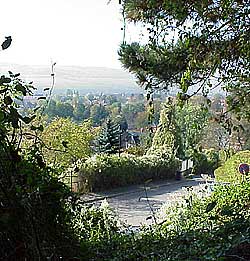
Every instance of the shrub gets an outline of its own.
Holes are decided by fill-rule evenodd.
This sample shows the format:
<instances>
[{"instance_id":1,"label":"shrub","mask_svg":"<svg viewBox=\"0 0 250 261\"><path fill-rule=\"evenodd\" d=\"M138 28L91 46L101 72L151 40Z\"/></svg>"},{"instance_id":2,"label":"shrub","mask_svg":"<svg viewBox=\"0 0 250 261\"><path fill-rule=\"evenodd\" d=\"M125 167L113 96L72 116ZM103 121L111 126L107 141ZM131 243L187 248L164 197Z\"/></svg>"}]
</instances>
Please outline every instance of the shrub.
<instances>
[{"instance_id":1,"label":"shrub","mask_svg":"<svg viewBox=\"0 0 250 261\"><path fill-rule=\"evenodd\" d=\"M217 186L211 196L199 198L191 192L185 199L175 205L170 206L165 208L163 221L157 225L143 228L137 233L119 233L113 232L105 236L106 240L101 242L100 240L97 246L95 238L91 239L88 246L88 259L83 260L162 260L180 261L193 260L249 260L249 252L242 253L238 250L243 246L249 249L250 243L249 231L250 229L250 212L249 208L250 192L250 185L247 181L240 184L223 185Z\"/></svg>"},{"instance_id":2,"label":"shrub","mask_svg":"<svg viewBox=\"0 0 250 261\"><path fill-rule=\"evenodd\" d=\"M22 97L28 94L32 95L31 88L18 78L19 74L15 75L9 71L9 77L1 76L0 81L0 192L0 260L46 260L47 257L56 259L60 257L64 259L68 259L75 256L78 252L79 248L76 240L67 208L68 199L71 194L68 188L54 176L54 168L46 166L41 151L42 144L37 136L31 135L30 131L37 131L36 135L43 130L43 126L36 126L33 122L36 116L34 109L31 115L27 114L18 107L16 101L22 100ZM28 150L23 149L23 139L29 137L33 137L34 142L31 142Z\"/></svg>"},{"instance_id":3,"label":"shrub","mask_svg":"<svg viewBox=\"0 0 250 261\"><path fill-rule=\"evenodd\" d=\"M138 157L131 155L127 155L125 154L120 156L116 155L109 155L103 154L101 155L96 155L83 162L80 168L79 181L80 179L80 189L83 191L97 191L129 185L142 183L150 179L154 180L159 179L169 179L174 177L177 169L181 166L179 160L169 158L168 160L160 158L156 156L144 156Z\"/></svg>"},{"instance_id":4,"label":"shrub","mask_svg":"<svg viewBox=\"0 0 250 261\"><path fill-rule=\"evenodd\" d=\"M230 158L236 153L232 148L228 149L224 149L219 151L219 163L220 167L222 165Z\"/></svg>"},{"instance_id":5,"label":"shrub","mask_svg":"<svg viewBox=\"0 0 250 261\"><path fill-rule=\"evenodd\" d=\"M220 181L231 182L239 182L242 178L242 174L239 173L238 167L240 163L246 163L250 164L250 151L241 151L232 156L231 158L226 161L224 165L215 170L215 174L216 180Z\"/></svg>"},{"instance_id":6,"label":"shrub","mask_svg":"<svg viewBox=\"0 0 250 261\"><path fill-rule=\"evenodd\" d=\"M144 147L140 146L132 146L128 148L124 151L127 155L128 154L138 156L142 156L146 153L146 149Z\"/></svg>"},{"instance_id":7,"label":"shrub","mask_svg":"<svg viewBox=\"0 0 250 261\"><path fill-rule=\"evenodd\" d=\"M213 174L214 170L218 167L219 161L219 153L213 149L209 149L202 152L195 150L192 157L194 163L193 172L194 173L199 175L200 174Z\"/></svg>"}]
</instances>

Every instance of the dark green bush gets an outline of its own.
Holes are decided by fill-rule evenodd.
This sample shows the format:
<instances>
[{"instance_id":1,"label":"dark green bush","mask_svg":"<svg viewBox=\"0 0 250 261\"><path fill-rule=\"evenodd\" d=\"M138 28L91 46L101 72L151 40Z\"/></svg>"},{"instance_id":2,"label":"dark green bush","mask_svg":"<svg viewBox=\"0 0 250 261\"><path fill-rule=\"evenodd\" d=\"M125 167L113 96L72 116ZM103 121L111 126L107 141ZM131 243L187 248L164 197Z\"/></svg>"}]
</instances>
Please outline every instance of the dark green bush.
<instances>
[{"instance_id":1,"label":"dark green bush","mask_svg":"<svg viewBox=\"0 0 250 261\"><path fill-rule=\"evenodd\" d=\"M150 179L154 180L161 179L170 179L174 177L177 169L180 167L180 162L176 159L163 159L156 156L144 156L138 157L131 155L121 155L120 157L117 155L108 155L105 154L101 155L96 155L90 158L82 164L80 171L79 177L80 183L80 189L83 191L97 191L129 185L142 183Z\"/></svg>"},{"instance_id":2,"label":"dark green bush","mask_svg":"<svg viewBox=\"0 0 250 261\"><path fill-rule=\"evenodd\" d=\"M237 182L241 181L242 177L242 174L240 174L238 168L240 163L245 163L250 164L250 151L242 151L237 153L227 160L224 165L220 167L215 170L215 174L216 180L220 181L231 182Z\"/></svg>"},{"instance_id":3,"label":"dark green bush","mask_svg":"<svg viewBox=\"0 0 250 261\"><path fill-rule=\"evenodd\" d=\"M22 141L29 136L31 130L42 131L42 126L36 126L32 125L36 115L34 110L32 115L24 114L17 105L15 101L20 100L27 94L31 95L31 87L25 84L18 78L19 74L15 75L9 71L9 77L1 76L0 81L0 260L46 260L47 257L60 258L58 257L70 258L79 253L79 249L76 238L73 231L68 207L68 199L71 193L67 187L55 177L53 168L46 166L44 161L38 136L33 135L34 140L27 151L22 147Z\"/></svg>"},{"instance_id":4,"label":"dark green bush","mask_svg":"<svg viewBox=\"0 0 250 261\"><path fill-rule=\"evenodd\" d=\"M192 157L193 163L194 161L193 173L198 175L203 174L213 174L215 169L218 167L219 161L219 154L216 150L212 149L208 149L210 150L201 151L203 152L196 150L194 151Z\"/></svg>"}]
</instances>

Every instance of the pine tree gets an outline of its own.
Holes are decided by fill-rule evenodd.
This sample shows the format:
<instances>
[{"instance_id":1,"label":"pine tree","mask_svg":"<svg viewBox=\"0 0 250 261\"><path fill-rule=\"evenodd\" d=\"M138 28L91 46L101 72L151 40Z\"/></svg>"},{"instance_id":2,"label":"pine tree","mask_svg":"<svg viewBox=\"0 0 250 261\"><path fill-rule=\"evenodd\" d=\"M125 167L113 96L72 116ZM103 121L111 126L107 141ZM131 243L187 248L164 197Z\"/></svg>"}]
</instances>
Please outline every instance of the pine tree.
<instances>
[{"instance_id":1,"label":"pine tree","mask_svg":"<svg viewBox=\"0 0 250 261\"><path fill-rule=\"evenodd\" d=\"M113 120L109 119L108 119L100 135L98 140L99 144L99 151L103 153L112 154L119 152L120 146L120 129L119 125L111 121Z\"/></svg>"},{"instance_id":2,"label":"pine tree","mask_svg":"<svg viewBox=\"0 0 250 261\"><path fill-rule=\"evenodd\" d=\"M178 96L180 100L187 100L190 95L201 93L206 97L208 92L220 87L227 91L230 95L227 99L229 110L237 113L239 117L250 119L250 92L249 88L250 76L250 36L249 0L201 0L197 1L191 0L122 0L125 19L129 22L134 22L142 27L147 28L144 43L136 42L127 43L125 38L118 53L124 68L135 74L139 84L148 91L167 90L177 87L181 88Z\"/></svg>"}]
</instances>

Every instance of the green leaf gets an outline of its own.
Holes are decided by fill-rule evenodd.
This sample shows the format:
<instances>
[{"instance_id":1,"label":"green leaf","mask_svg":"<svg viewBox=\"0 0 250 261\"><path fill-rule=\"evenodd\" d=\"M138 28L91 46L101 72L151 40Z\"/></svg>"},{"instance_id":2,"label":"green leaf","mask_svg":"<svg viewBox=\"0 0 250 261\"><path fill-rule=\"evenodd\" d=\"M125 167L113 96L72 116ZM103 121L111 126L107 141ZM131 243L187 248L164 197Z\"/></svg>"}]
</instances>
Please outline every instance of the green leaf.
<instances>
[{"instance_id":1,"label":"green leaf","mask_svg":"<svg viewBox=\"0 0 250 261\"><path fill-rule=\"evenodd\" d=\"M37 126L33 126L33 125L29 128L32 128L30 129L35 131L38 130L42 132L44 129L43 125Z\"/></svg>"},{"instance_id":2,"label":"green leaf","mask_svg":"<svg viewBox=\"0 0 250 261\"><path fill-rule=\"evenodd\" d=\"M225 207L225 208L221 210L220 214L223 216L229 216L233 215L233 210L228 207Z\"/></svg>"},{"instance_id":3,"label":"green leaf","mask_svg":"<svg viewBox=\"0 0 250 261\"><path fill-rule=\"evenodd\" d=\"M4 112L0 110L0 122L4 120L5 116Z\"/></svg>"},{"instance_id":4,"label":"green leaf","mask_svg":"<svg viewBox=\"0 0 250 261\"><path fill-rule=\"evenodd\" d=\"M8 89L9 88L5 88L1 90L0 89L0 94L5 93Z\"/></svg>"},{"instance_id":5,"label":"green leaf","mask_svg":"<svg viewBox=\"0 0 250 261\"><path fill-rule=\"evenodd\" d=\"M11 79L2 75L0 79L0 85L5 83L6 84L11 83Z\"/></svg>"},{"instance_id":6,"label":"green leaf","mask_svg":"<svg viewBox=\"0 0 250 261\"><path fill-rule=\"evenodd\" d=\"M62 143L63 147L68 148L68 143L70 142L66 141L62 141Z\"/></svg>"},{"instance_id":7,"label":"green leaf","mask_svg":"<svg viewBox=\"0 0 250 261\"><path fill-rule=\"evenodd\" d=\"M18 91L22 92L22 93L25 97L27 95L27 91L25 87L23 85L19 84L15 86L16 91Z\"/></svg>"},{"instance_id":8,"label":"green leaf","mask_svg":"<svg viewBox=\"0 0 250 261\"><path fill-rule=\"evenodd\" d=\"M27 117L21 117L22 121L27 124L28 124L33 120L35 119L36 115L34 115L30 117L25 116Z\"/></svg>"},{"instance_id":9,"label":"green leaf","mask_svg":"<svg viewBox=\"0 0 250 261\"><path fill-rule=\"evenodd\" d=\"M216 200L215 202L214 200L213 202L209 203L206 208L206 213L207 213L213 210L214 208L217 204Z\"/></svg>"},{"instance_id":10,"label":"green leaf","mask_svg":"<svg viewBox=\"0 0 250 261\"><path fill-rule=\"evenodd\" d=\"M4 102L7 106L8 105L12 104L13 101L11 97L9 96L5 96L4 98Z\"/></svg>"},{"instance_id":11,"label":"green leaf","mask_svg":"<svg viewBox=\"0 0 250 261\"><path fill-rule=\"evenodd\" d=\"M10 113L9 117L10 115L10 120L13 128L19 128L18 123L20 117L21 117L17 111L17 109L11 106L10 109Z\"/></svg>"}]
</instances>

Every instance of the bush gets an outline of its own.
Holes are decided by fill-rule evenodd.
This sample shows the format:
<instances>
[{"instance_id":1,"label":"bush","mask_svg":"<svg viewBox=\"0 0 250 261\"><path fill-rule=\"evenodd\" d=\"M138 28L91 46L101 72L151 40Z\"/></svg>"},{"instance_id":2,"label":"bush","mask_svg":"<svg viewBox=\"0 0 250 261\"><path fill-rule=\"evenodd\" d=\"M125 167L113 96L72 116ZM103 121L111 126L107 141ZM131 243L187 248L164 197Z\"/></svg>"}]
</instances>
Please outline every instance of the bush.
<instances>
[{"instance_id":1,"label":"bush","mask_svg":"<svg viewBox=\"0 0 250 261\"><path fill-rule=\"evenodd\" d=\"M84 162L80 168L79 181L80 179L80 190L85 191L98 191L113 188L129 185L142 183L150 179L154 180L161 179L170 179L174 177L177 169L180 167L180 161L176 159L164 159L154 156L144 156L138 157L131 155L121 155L120 157L117 155L109 155L104 154L100 155L95 155Z\"/></svg>"},{"instance_id":2,"label":"bush","mask_svg":"<svg viewBox=\"0 0 250 261\"><path fill-rule=\"evenodd\" d=\"M110 244L110 242L114 237L118 236L121 228L117 215L114 212L109 206L107 201L105 199L99 207L91 205L84 205L78 203L84 203L79 201L75 208L72 212L72 218L74 221L74 229L80 243L81 249L81 260L98 260L98 252L104 252L107 244ZM92 254L95 259L91 259Z\"/></svg>"},{"instance_id":3,"label":"bush","mask_svg":"<svg viewBox=\"0 0 250 261\"><path fill-rule=\"evenodd\" d=\"M239 182L242 178L242 174L239 173L238 167L240 163L246 163L250 164L250 151L241 151L232 156L231 158L226 161L224 165L215 170L215 174L216 180L220 181L231 182Z\"/></svg>"},{"instance_id":4,"label":"bush","mask_svg":"<svg viewBox=\"0 0 250 261\"><path fill-rule=\"evenodd\" d=\"M19 74L15 75L9 71L9 77L1 76L0 83L0 175L0 260L33 260L60 259L58 258L69 259L79 253L79 247L73 231L68 209L68 199L71 193L67 187L55 177L54 168L46 166L41 150L43 145L37 136L43 129L42 125L37 126L33 122L36 116L36 109L32 111L31 115L27 114L18 107L16 101L22 100L22 97L28 94L32 95L31 87L25 84L18 78ZM26 138L33 139L28 150L24 150L22 141ZM36 131L36 135L32 135L31 131Z\"/></svg>"},{"instance_id":5,"label":"bush","mask_svg":"<svg viewBox=\"0 0 250 261\"><path fill-rule=\"evenodd\" d=\"M215 169L218 167L219 161L219 153L213 149L208 149L210 150L205 150L204 152L200 152L196 150L194 152L192 158L194 163L193 172L194 173L198 175L203 174L213 174Z\"/></svg>"},{"instance_id":6,"label":"bush","mask_svg":"<svg viewBox=\"0 0 250 261\"><path fill-rule=\"evenodd\" d=\"M231 147L230 149L226 149L222 150L219 151L219 165L221 166L230 158L236 153Z\"/></svg>"},{"instance_id":7,"label":"bush","mask_svg":"<svg viewBox=\"0 0 250 261\"><path fill-rule=\"evenodd\" d=\"M144 147L140 146L132 146L128 148L124 151L124 153L137 156L142 156L146 153L146 149Z\"/></svg>"},{"instance_id":8,"label":"bush","mask_svg":"<svg viewBox=\"0 0 250 261\"><path fill-rule=\"evenodd\" d=\"M240 251L242 247L249 248L250 244L249 229L250 231L250 211L249 207L250 193L250 185L247 181L240 184L223 185L217 186L211 196L204 197L200 198L191 192L185 199L175 205L170 206L165 208L164 212L163 221L157 225L143 228L137 233L129 232L131 233L117 233L113 230L109 237L105 236L106 240L101 242L97 245L95 239L90 239L88 247L88 260L160 260L164 261L209 260L249 260L249 253Z\"/></svg>"}]
</instances>

